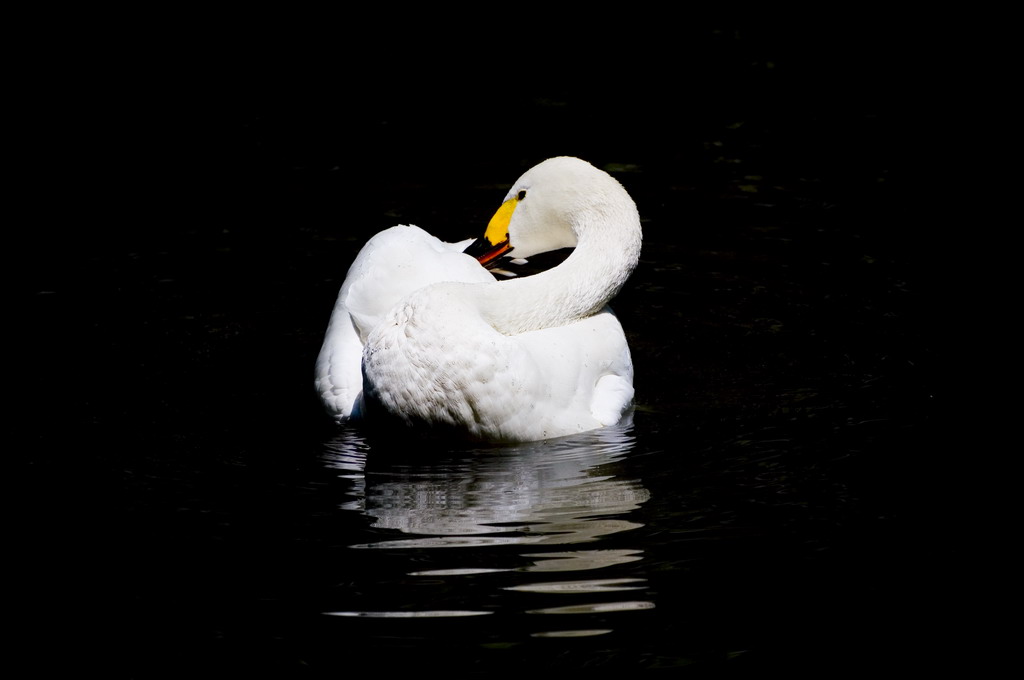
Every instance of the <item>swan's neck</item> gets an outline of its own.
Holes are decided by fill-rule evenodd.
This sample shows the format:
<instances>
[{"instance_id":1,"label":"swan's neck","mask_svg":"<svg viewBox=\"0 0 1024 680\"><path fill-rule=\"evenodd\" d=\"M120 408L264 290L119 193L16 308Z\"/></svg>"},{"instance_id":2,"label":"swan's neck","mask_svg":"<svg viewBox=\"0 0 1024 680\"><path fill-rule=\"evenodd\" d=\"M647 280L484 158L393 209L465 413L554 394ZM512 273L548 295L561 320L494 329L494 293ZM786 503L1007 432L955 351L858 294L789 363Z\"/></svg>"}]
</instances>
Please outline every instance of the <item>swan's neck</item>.
<instances>
[{"instance_id":1,"label":"swan's neck","mask_svg":"<svg viewBox=\"0 0 1024 680\"><path fill-rule=\"evenodd\" d=\"M639 259L641 240L639 219L634 209L611 212L597 210L577 216L581 220L589 220L588 224L574 225L579 240L572 254L556 268L531 276L477 287L482 316L497 330L507 335L563 325L596 314L615 296L631 274Z\"/></svg>"}]
</instances>

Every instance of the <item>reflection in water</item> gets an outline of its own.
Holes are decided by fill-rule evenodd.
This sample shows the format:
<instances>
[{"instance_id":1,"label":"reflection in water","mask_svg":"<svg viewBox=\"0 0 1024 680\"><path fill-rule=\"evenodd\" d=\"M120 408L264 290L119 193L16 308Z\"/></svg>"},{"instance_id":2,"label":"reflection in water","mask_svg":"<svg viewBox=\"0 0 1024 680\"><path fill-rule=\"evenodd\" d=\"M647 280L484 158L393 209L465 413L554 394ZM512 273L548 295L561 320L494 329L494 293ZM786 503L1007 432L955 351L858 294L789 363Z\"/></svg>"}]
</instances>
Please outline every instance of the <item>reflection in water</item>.
<instances>
[{"instance_id":1,"label":"reflection in water","mask_svg":"<svg viewBox=\"0 0 1024 680\"><path fill-rule=\"evenodd\" d=\"M641 559L640 550L587 550L583 551L559 552L532 554L524 554L525 557L543 558L541 562L536 562L525 569L529 571L546 571L550 572L595 569L613 565L636 561Z\"/></svg>"},{"instance_id":2,"label":"reflection in water","mask_svg":"<svg viewBox=\"0 0 1024 680\"><path fill-rule=\"evenodd\" d=\"M653 603L644 601L626 601L622 602L609 602L555 607L533 610L527 613L568 614L592 613L622 611L641 610L653 608Z\"/></svg>"},{"instance_id":3,"label":"reflection in water","mask_svg":"<svg viewBox=\"0 0 1024 680\"><path fill-rule=\"evenodd\" d=\"M361 550L413 551L417 558L408 562L418 567L403 574L406 586L409 578L481 578L501 574L523 574L516 581L494 586L502 591L557 598L558 605L517 609L520 614L590 614L651 609L654 603L642 600L564 603L564 596L633 594L645 589L645 579L636 577L534 582L523 581L525 574L575 572L607 568L642 560L642 551L634 548L584 548L565 550L565 546L592 544L643 526L625 517L649 499L649 493L638 480L621 477L623 459L634 446L629 424L566 438L507 447L458 450L417 462L378 460L370 445L353 431L346 431L330 443L325 462L352 482L351 499L341 509L360 513L369 519L372 530L395 530L396 536L349 546ZM431 617L494 613L494 601L486 600L488 608L381 610L374 607L328 612L337 617ZM472 565L430 564L419 551L435 548L471 548ZM607 627L530 633L534 636L582 636L608 633ZM508 565L508 547L529 546L530 550L514 555L516 562ZM545 553L546 546L560 547ZM459 588L458 581L447 585Z\"/></svg>"},{"instance_id":4,"label":"reflection in water","mask_svg":"<svg viewBox=\"0 0 1024 680\"><path fill-rule=\"evenodd\" d=\"M629 578L620 578L618 579L597 579L582 581L561 581L549 583L538 583L507 587L507 589L528 592L557 592L561 593L584 592L602 592L620 590L637 590L643 587L635 585L625 585L643 582L643 579Z\"/></svg>"},{"instance_id":5,"label":"reflection in water","mask_svg":"<svg viewBox=\"0 0 1024 680\"><path fill-rule=\"evenodd\" d=\"M356 499L342 508L359 511L373 519L373 528L395 529L420 538L388 540L354 546L362 548L435 547L456 547L505 544L570 544L592 542L604 536L640 526L617 516L633 511L650 496L636 480L618 479L603 466L611 466L627 453L633 441L624 428L608 428L576 437L497 449L469 450L456 457L411 464L406 462L365 470L367 446L350 433L336 442L327 464L345 471L353 482Z\"/></svg>"},{"instance_id":6,"label":"reflection in water","mask_svg":"<svg viewBox=\"0 0 1024 680\"><path fill-rule=\"evenodd\" d=\"M455 617L478 617L483 614L494 613L490 611L459 611L452 609L446 609L435 611L328 611L324 612L331 617L350 617L358 619L448 619Z\"/></svg>"}]
</instances>

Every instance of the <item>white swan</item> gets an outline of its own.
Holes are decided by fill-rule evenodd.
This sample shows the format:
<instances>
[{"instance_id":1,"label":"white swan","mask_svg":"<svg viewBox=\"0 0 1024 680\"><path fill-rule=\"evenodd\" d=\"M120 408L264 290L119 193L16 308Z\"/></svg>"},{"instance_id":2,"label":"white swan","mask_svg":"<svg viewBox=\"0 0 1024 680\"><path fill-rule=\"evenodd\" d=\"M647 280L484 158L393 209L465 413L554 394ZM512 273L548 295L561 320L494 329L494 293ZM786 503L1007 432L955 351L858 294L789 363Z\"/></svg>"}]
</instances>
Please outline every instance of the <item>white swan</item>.
<instances>
[{"instance_id":1,"label":"white swan","mask_svg":"<svg viewBox=\"0 0 1024 680\"><path fill-rule=\"evenodd\" d=\"M621 325L607 305L635 268L641 248L641 228L636 206L624 188L612 177L577 158L561 157L546 160L526 172L511 189L481 238L461 252L470 243L446 244L416 227L396 226L372 237L357 256L339 294L316 365L316 387L328 412L339 422L361 418L386 421L484 441L534 441L591 430L618 422L631 405L633 370L629 349ZM497 281L480 263L495 264L499 256L514 250L518 259L564 247L575 247L567 259L556 267L533 276Z\"/></svg>"}]
</instances>

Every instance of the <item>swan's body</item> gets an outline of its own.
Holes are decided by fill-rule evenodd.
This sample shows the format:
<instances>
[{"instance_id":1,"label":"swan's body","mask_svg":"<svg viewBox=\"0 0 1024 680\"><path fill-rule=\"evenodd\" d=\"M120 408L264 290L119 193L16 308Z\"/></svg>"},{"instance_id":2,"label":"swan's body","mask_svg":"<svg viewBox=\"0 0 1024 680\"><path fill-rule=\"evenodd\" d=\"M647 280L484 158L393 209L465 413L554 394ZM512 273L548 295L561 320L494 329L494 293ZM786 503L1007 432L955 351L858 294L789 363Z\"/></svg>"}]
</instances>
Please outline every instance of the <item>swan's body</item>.
<instances>
[{"instance_id":1,"label":"swan's body","mask_svg":"<svg viewBox=\"0 0 1024 680\"><path fill-rule=\"evenodd\" d=\"M531 441L586 431L617 423L631 405L633 369L623 329L607 305L632 272L640 254L641 230L635 205L621 185L605 173L576 158L558 158L546 160L523 175L509 193L477 248L482 262L513 248L518 258L573 245L576 250L556 268L528 277L498 282L476 259L461 252L463 244L447 245L414 227L395 227L372 238L356 258L339 295L317 364L317 388L328 411L341 422L354 418L384 419L487 441Z\"/></svg>"}]
</instances>

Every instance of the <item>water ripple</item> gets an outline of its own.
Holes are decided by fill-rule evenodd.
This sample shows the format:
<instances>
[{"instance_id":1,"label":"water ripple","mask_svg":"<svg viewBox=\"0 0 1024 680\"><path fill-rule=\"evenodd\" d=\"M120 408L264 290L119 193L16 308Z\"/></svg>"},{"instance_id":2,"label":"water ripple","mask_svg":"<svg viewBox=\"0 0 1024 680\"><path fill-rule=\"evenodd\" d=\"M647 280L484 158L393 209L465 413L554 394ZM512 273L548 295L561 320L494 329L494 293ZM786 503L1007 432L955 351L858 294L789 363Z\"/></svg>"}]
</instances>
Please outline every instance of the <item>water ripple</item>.
<instances>
[{"instance_id":1,"label":"water ripple","mask_svg":"<svg viewBox=\"0 0 1024 680\"><path fill-rule=\"evenodd\" d=\"M324 615L341 617L362 618L440 618L488 615L494 613L489 611L457 610L427 610L425 611L342 611L324 612Z\"/></svg>"},{"instance_id":2,"label":"water ripple","mask_svg":"<svg viewBox=\"0 0 1024 680\"><path fill-rule=\"evenodd\" d=\"M651 496L641 481L630 476L624 462L634 443L627 427L601 430L576 437L517 446L452 451L418 460L388 458L387 451L374 450L371 457L351 431L335 440L324 457L325 464L349 484L345 499L336 506L344 513L357 513L372 531L363 533L363 541L345 546L360 553L356 559L373 579L338 587L336 609L324 614L351 619L438 619L495 614L518 616L525 614L594 614L652 609L655 603L643 599L566 605L564 600L603 594L608 597L645 590L648 582L634 566L623 572L620 566L643 561L644 550L606 545L612 537L622 537L645 526L632 516ZM611 633L605 620L572 629L529 632L529 637L587 637ZM565 574L610 569L602 578L530 581L533 574ZM466 599L488 602L487 611L464 606Z\"/></svg>"},{"instance_id":3,"label":"water ripple","mask_svg":"<svg viewBox=\"0 0 1024 680\"><path fill-rule=\"evenodd\" d=\"M642 590L642 586L628 584L645 583L646 579L634 578L620 578L616 579L604 579L582 580L535 583L507 587L506 590L520 591L525 592L570 594L634 590Z\"/></svg>"},{"instance_id":4,"label":"water ripple","mask_svg":"<svg viewBox=\"0 0 1024 680\"><path fill-rule=\"evenodd\" d=\"M587 614L647 610L655 608L655 603L647 601L625 601L623 602L604 602L527 610L527 614Z\"/></svg>"}]
</instances>

